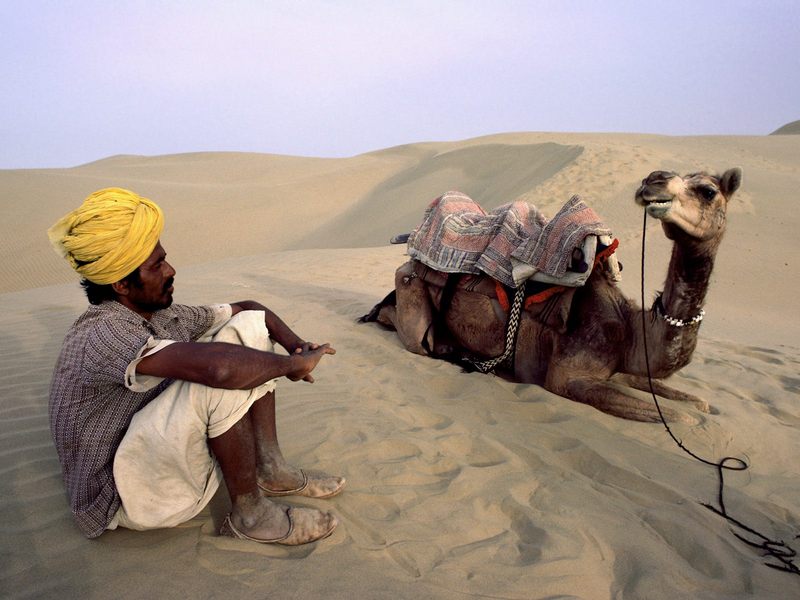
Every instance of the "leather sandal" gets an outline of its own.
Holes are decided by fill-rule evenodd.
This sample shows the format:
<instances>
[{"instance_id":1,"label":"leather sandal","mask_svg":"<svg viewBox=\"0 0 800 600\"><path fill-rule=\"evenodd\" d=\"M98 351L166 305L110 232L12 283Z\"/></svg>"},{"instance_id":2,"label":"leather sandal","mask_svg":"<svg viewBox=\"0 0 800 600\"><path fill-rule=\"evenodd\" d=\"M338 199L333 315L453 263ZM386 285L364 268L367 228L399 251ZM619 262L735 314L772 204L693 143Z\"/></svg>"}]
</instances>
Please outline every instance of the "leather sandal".
<instances>
[{"instance_id":1,"label":"leather sandal","mask_svg":"<svg viewBox=\"0 0 800 600\"><path fill-rule=\"evenodd\" d=\"M346 483L346 479L342 477L331 476L323 473L311 473L310 477L304 470L300 469L303 480L301 484L297 488L290 490L273 490L258 481L258 486L267 496L274 497L291 496L295 495L304 497L325 499L338 495L343 489ZM328 491L328 486L324 486L325 482L334 481L336 485L333 491Z\"/></svg>"},{"instance_id":2,"label":"leather sandal","mask_svg":"<svg viewBox=\"0 0 800 600\"><path fill-rule=\"evenodd\" d=\"M257 538L247 535L234 526L230 514L227 515L220 529L220 535L243 539L263 544L275 544L293 546L309 543L328 537L334 530L338 524L337 518L331 513L323 513L315 509L289 507L286 514L289 520L289 529L286 534L277 538L267 539ZM327 518L319 520L320 514Z\"/></svg>"}]
</instances>

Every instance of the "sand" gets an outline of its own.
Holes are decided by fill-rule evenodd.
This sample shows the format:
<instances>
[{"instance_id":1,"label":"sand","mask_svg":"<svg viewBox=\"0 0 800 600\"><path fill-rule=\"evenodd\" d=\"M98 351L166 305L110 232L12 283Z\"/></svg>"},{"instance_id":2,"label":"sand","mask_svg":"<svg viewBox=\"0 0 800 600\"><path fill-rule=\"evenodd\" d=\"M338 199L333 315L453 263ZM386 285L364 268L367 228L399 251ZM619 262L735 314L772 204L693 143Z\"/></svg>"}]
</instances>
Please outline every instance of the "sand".
<instances>
[{"instance_id":1,"label":"sand","mask_svg":"<svg viewBox=\"0 0 800 600\"><path fill-rule=\"evenodd\" d=\"M617 134L517 133L461 141L410 144L341 160L230 153L147 157L119 156L70 169L0 171L0 456L0 597L201 598L787 598L800 596L800 577L769 569L760 554L734 538L725 522L699 504L716 501L716 473L680 452L660 425L628 422L558 397L536 386L518 384L405 352L393 332L353 322L392 288L394 269L404 261L404 247L385 244L390 236L413 228L430 199L449 189L462 190L489 208L520 197L552 214L575 192L603 216L620 240L625 293L638 295L642 212L632 201L636 185L649 171L744 168L744 186L729 211L729 228L718 256L697 351L691 364L672 378L675 386L708 399L715 411L675 430L687 446L706 457L743 456L752 464L747 472L727 475L726 504L732 515L800 550L800 400L800 339L796 192L800 187L800 136L681 137ZM333 343L339 353L319 365L314 385L281 381L278 390L278 427L284 454L298 465L344 474L349 481L346 493L329 501L293 501L334 510L342 522L331 538L304 548L262 546L215 535L229 501L223 492L198 517L178 528L145 532L118 530L87 541L71 520L47 420L49 379L65 330L87 304L70 270L47 246L45 229L95 189L110 185L128 187L159 202L168 216L162 240L177 271L176 302L203 303L256 299L271 307L304 337ZM670 246L652 220L647 229L646 302L663 283Z\"/></svg>"}]
</instances>

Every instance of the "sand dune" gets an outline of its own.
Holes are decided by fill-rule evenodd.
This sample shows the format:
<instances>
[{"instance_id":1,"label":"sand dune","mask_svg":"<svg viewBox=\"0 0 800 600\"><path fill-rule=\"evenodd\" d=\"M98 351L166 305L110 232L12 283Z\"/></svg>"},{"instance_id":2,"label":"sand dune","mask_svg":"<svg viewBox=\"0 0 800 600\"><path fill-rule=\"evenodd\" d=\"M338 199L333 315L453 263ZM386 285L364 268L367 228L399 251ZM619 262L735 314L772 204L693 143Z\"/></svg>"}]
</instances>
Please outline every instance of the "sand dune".
<instances>
[{"instance_id":1,"label":"sand dune","mask_svg":"<svg viewBox=\"0 0 800 600\"><path fill-rule=\"evenodd\" d=\"M800 134L800 119L786 124L779 128L774 131L771 135L793 135Z\"/></svg>"},{"instance_id":2,"label":"sand dune","mask_svg":"<svg viewBox=\"0 0 800 600\"><path fill-rule=\"evenodd\" d=\"M652 170L744 169L744 188L729 213L729 229L718 259L694 362L673 378L676 386L707 399L716 410L676 433L693 450L707 457L745 456L753 467L744 473L727 475L726 504L732 514L771 536L790 541L800 533L800 343L797 317L796 191L800 185L800 137L670 137L640 135L518 133L462 141L413 144L340 160L229 153L147 157L118 156L71 169L0 171L0 256L0 429L2 533L0 587L3 597L460 598L787 598L800 596L800 578L767 568L758 553L739 542L721 520L698 503L716 501L716 474L682 454L660 426L622 421L531 386L460 371L456 366L406 353L393 333L353 321L391 289L394 269L404 260L404 248L382 244L389 236L413 227L429 200L448 189L461 189L489 207L521 197L553 214L572 193L582 194L620 237L625 292L638 295L642 215L631 200L638 181ZM141 532L116 530L90 543L71 522L47 421L47 388L64 331L86 305L71 273L46 245L45 228L94 189L109 185L129 187L160 202L168 217L163 242L178 270L176 300L189 304L257 298L277 311L303 336L335 344L338 354L318 367L315 384L279 384L279 429L285 454L299 465L341 472L349 479L347 492L334 500L297 502L332 507L342 522L332 538L308 548L264 547L214 535L229 502L223 493L196 519L176 529ZM656 222L647 227L647 303L663 281L669 249Z\"/></svg>"}]
</instances>

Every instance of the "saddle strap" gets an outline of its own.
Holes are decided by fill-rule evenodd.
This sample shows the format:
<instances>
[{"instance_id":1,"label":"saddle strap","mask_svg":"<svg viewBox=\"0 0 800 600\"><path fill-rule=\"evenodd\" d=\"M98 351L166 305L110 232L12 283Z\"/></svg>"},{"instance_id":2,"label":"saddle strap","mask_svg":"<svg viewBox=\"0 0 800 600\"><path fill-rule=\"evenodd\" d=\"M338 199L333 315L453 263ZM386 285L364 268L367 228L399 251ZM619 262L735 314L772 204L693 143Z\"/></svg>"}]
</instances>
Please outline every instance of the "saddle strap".
<instances>
[{"instance_id":1,"label":"saddle strap","mask_svg":"<svg viewBox=\"0 0 800 600\"><path fill-rule=\"evenodd\" d=\"M506 330L506 340L504 352L500 356L484 361L477 361L465 356L464 360L472 365L479 371L483 373L489 373L514 355L517 334L519 327L522 307L525 294L525 285L523 284L516 288L513 302L509 314Z\"/></svg>"},{"instance_id":2,"label":"saddle strap","mask_svg":"<svg viewBox=\"0 0 800 600\"><path fill-rule=\"evenodd\" d=\"M433 357L437 357L435 349L430 347L428 340L428 335L432 328L434 331L434 338L438 337L446 327L445 321L458 285L459 278L458 274L446 274L446 278L441 294L438 311L434 305L431 306L433 317L425 332L421 341L421 345L428 354ZM428 272L429 268L425 265L422 278L425 282L425 276Z\"/></svg>"}]
</instances>

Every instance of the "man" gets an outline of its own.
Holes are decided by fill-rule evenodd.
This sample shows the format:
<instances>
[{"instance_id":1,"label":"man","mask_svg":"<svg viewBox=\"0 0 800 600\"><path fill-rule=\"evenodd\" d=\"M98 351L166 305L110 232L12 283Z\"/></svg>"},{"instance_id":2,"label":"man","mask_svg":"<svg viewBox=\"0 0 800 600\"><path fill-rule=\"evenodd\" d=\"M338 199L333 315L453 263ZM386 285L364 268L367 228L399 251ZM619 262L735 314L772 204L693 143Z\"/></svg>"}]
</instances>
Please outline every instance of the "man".
<instances>
[{"instance_id":1,"label":"man","mask_svg":"<svg viewBox=\"0 0 800 600\"><path fill-rule=\"evenodd\" d=\"M198 515L224 480L233 506L219 533L258 542L297 545L327 537L338 524L335 515L315 509L291 507L271 501L270 497L296 495L326 499L341 492L345 479L293 468L285 460L278 445L275 417L275 379L314 382L311 373L324 355L336 353L330 345L304 342L278 316L252 300L223 305L192 307L172 304L174 271L159 240L164 220L158 205L127 190L108 188L96 192L47 231L54 247L80 275L91 306L69 329L55 369L50 394L50 423L74 517L84 534L92 538L119 526L140 530L172 526ZM272 339L286 349L289 355L273 353Z\"/></svg>"}]
</instances>

